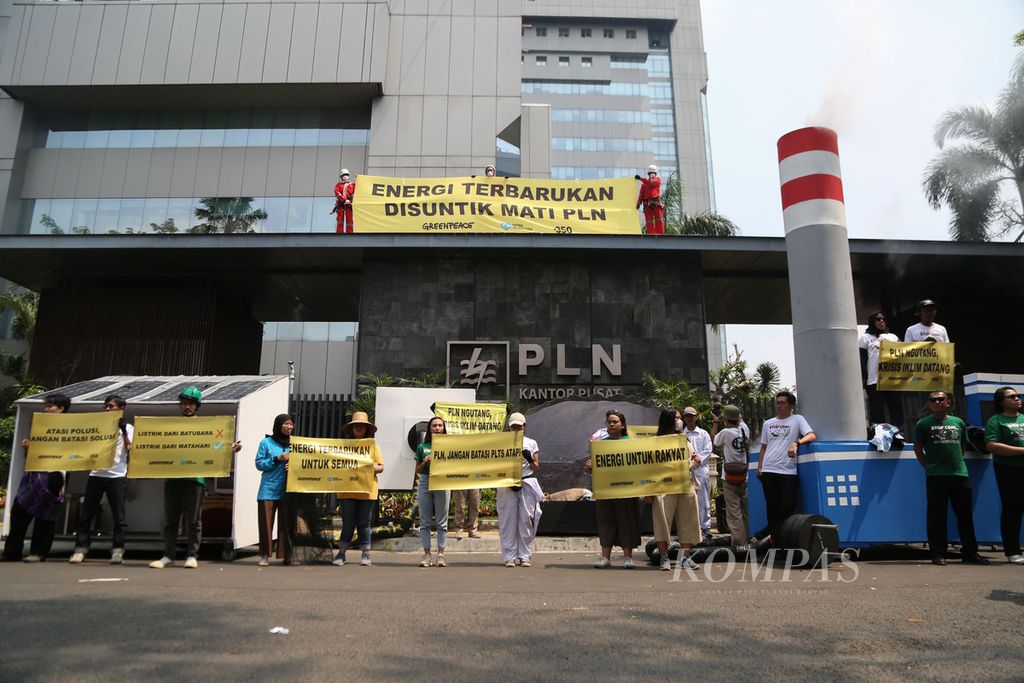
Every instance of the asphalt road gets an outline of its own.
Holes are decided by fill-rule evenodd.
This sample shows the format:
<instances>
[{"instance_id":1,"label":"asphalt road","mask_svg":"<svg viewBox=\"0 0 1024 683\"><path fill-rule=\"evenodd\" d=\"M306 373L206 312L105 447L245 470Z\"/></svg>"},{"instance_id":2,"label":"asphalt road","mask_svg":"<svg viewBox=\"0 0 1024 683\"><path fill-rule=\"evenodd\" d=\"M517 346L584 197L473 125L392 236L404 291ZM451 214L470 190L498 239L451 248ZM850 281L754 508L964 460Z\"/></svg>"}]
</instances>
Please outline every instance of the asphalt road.
<instances>
[{"instance_id":1,"label":"asphalt road","mask_svg":"<svg viewBox=\"0 0 1024 683\"><path fill-rule=\"evenodd\" d=\"M1024 567L1008 565L995 553L993 567L932 566L916 559L876 558L824 573L794 570L785 582L780 567L754 581L736 568L729 577L725 563L672 582L672 575L648 568L595 570L590 555L553 553L536 556L533 568L504 568L492 554L452 555L449 568L419 568L414 553L375 553L375 567L280 566L258 569L252 556L232 563L202 562L198 570L146 568L147 557L115 568L98 559L73 567L61 558L42 564L0 563L0 681L207 681L583 680L819 680L1024 680ZM288 636L268 633L275 625L289 628Z\"/></svg>"}]
</instances>

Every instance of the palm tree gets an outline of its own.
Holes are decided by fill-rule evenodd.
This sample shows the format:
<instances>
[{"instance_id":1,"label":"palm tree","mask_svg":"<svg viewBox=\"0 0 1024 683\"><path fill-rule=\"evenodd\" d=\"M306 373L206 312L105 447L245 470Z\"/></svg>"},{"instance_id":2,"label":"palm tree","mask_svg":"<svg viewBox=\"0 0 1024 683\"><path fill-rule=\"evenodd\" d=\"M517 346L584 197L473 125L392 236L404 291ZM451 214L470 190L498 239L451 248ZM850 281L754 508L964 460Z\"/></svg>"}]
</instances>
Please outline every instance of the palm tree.
<instances>
[{"instance_id":1,"label":"palm tree","mask_svg":"<svg viewBox=\"0 0 1024 683\"><path fill-rule=\"evenodd\" d=\"M38 311L39 295L33 292L20 290L14 287L9 287L4 291L0 293L0 312L12 311L12 334L15 339L26 341L26 345L31 345Z\"/></svg>"},{"instance_id":2,"label":"palm tree","mask_svg":"<svg viewBox=\"0 0 1024 683\"><path fill-rule=\"evenodd\" d=\"M1024 59L1018 59L1011 81L999 98L993 112L983 106L965 106L947 112L936 126L934 139L941 152L928 165L923 180L925 195L930 205L937 210L944 204L951 210L950 236L957 241L987 241L992 238L1016 233L1012 241L1019 242L1024 236L1024 82ZM943 147L953 141L955 146Z\"/></svg>"},{"instance_id":3,"label":"palm tree","mask_svg":"<svg viewBox=\"0 0 1024 683\"><path fill-rule=\"evenodd\" d=\"M692 215L686 213L683 204L683 189L681 180L676 172L672 171L662 189L661 197L666 208L665 221L667 234L677 235L696 236L730 237L740 235L740 230L736 224L726 217L714 212L703 212Z\"/></svg>"},{"instance_id":4,"label":"palm tree","mask_svg":"<svg viewBox=\"0 0 1024 683\"><path fill-rule=\"evenodd\" d=\"M200 200L201 208L195 208L195 216L203 222L192 227L188 232L197 233L246 233L253 232L251 227L255 222L267 219L267 213L262 209L252 209L253 197L207 197Z\"/></svg>"}]
</instances>

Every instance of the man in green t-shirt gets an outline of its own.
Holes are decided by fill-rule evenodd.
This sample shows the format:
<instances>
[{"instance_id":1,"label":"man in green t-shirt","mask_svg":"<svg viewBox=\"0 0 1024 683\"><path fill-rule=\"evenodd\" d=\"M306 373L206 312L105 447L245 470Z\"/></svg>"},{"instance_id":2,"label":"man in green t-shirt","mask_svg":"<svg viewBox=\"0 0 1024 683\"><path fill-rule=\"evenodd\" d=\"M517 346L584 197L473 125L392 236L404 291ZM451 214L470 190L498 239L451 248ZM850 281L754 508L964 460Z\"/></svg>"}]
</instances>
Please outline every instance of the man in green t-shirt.
<instances>
[{"instance_id":1,"label":"man in green t-shirt","mask_svg":"<svg viewBox=\"0 0 1024 683\"><path fill-rule=\"evenodd\" d=\"M1008 385L994 391L994 404L997 411L986 423L985 434L986 447L993 456L993 466L1001 501L1001 512L1000 523L1005 556L1010 563L1024 565L1020 544L1022 517L1024 517L1024 417L1021 413L1022 402L1019 391Z\"/></svg>"},{"instance_id":2,"label":"man in green t-shirt","mask_svg":"<svg viewBox=\"0 0 1024 683\"><path fill-rule=\"evenodd\" d=\"M944 565L947 547L947 503L952 506L957 522L962 548L962 563L986 565L990 562L979 554L973 523L972 498L967 469L963 457L963 450L966 446L966 426L962 419L948 415L951 402L947 392L936 391L929 394L928 407L931 414L917 422L914 431L914 448L917 459L925 469L927 504L927 536L933 564Z\"/></svg>"}]
</instances>

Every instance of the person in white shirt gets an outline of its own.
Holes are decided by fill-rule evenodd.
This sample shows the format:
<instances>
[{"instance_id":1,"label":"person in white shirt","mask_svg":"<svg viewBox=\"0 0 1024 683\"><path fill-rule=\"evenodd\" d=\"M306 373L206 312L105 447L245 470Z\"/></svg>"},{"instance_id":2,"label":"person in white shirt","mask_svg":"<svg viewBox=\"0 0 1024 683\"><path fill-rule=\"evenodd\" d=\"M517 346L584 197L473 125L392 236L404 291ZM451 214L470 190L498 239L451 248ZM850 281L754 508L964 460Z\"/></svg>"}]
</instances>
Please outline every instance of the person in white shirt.
<instances>
[{"instance_id":1,"label":"person in white shirt","mask_svg":"<svg viewBox=\"0 0 1024 683\"><path fill-rule=\"evenodd\" d=\"M931 341L949 343L951 340L945 327L934 322L937 312L937 305L932 299L925 299L918 302L916 306L916 313L920 322L907 328L904 337L904 342Z\"/></svg>"},{"instance_id":2,"label":"person in white shirt","mask_svg":"<svg viewBox=\"0 0 1024 683\"><path fill-rule=\"evenodd\" d=\"M904 418L901 395L897 392L877 390L880 346L882 341L898 342L899 338L888 329L885 314L878 310L867 317L867 329L860 337L858 343L861 353L862 377L864 381L869 405L869 424L877 424L886 422L902 429ZM888 412L888 420L886 416L886 408Z\"/></svg>"},{"instance_id":3,"label":"person in white shirt","mask_svg":"<svg viewBox=\"0 0 1024 683\"><path fill-rule=\"evenodd\" d=\"M90 549L92 523L99 510L101 499L105 493L109 505L113 521L112 546L110 564L119 564L123 562L127 526L126 515L126 485L127 461L133 434L133 428L122 416L119 427L119 436L115 451L113 465L109 468L92 470L88 478L81 517L76 531L75 548L69 563L77 564L83 562ZM125 410L126 400L119 395L113 394L104 399L104 411Z\"/></svg>"},{"instance_id":4,"label":"person in white shirt","mask_svg":"<svg viewBox=\"0 0 1024 683\"><path fill-rule=\"evenodd\" d=\"M732 547L737 548L746 548L748 541L749 523L747 483L750 430L743 420L740 409L733 405L726 405L721 416L713 416L711 432L714 444L722 449L724 464L724 480L723 491L726 510L726 517L731 537ZM719 431L719 423L724 419L727 427Z\"/></svg>"},{"instance_id":5,"label":"person in white shirt","mask_svg":"<svg viewBox=\"0 0 1024 683\"><path fill-rule=\"evenodd\" d=\"M503 487L497 489L497 505L499 536L503 562L506 567L522 566L527 567L531 566L532 548L541 516L541 504L543 493L536 477L536 473L539 468L539 447L536 441L523 435L523 446L522 486L517 488ZM509 431L525 431L525 415L517 412L510 415L508 421Z\"/></svg>"},{"instance_id":6,"label":"person in white shirt","mask_svg":"<svg viewBox=\"0 0 1024 683\"><path fill-rule=\"evenodd\" d=\"M775 539L784 520L796 511L799 489L797 461L798 447L816 441L816 436L805 418L793 412L796 406L796 398L790 391L777 392L775 399L776 417L766 420L762 428L760 449L757 470L757 475L761 483L765 499L768 525L766 531Z\"/></svg>"},{"instance_id":7,"label":"person in white shirt","mask_svg":"<svg viewBox=\"0 0 1024 683\"><path fill-rule=\"evenodd\" d=\"M682 414L685 427L683 431L687 438L694 453L700 460L700 464L694 469L693 474L699 483L699 489L697 493L698 515L702 535L705 540L709 540L711 536L708 460L712 454L713 447L711 437L708 432L697 425L698 413L694 407L685 407Z\"/></svg>"}]
</instances>

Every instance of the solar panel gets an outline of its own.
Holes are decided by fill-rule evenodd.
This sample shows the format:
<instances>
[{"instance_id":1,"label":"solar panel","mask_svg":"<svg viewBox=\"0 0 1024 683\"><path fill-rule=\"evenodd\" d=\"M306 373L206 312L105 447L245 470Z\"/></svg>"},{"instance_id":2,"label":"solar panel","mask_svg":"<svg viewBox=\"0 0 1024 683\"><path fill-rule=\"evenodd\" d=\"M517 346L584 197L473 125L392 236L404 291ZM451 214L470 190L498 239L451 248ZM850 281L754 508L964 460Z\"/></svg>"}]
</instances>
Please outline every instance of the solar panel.
<instances>
[{"instance_id":1,"label":"solar panel","mask_svg":"<svg viewBox=\"0 0 1024 683\"><path fill-rule=\"evenodd\" d=\"M103 380L89 380L50 390L26 398L29 399L42 399L46 396L53 393L62 393L73 399L76 397L86 395L116 384L116 381Z\"/></svg>"},{"instance_id":2,"label":"solar panel","mask_svg":"<svg viewBox=\"0 0 1024 683\"><path fill-rule=\"evenodd\" d=\"M263 388L275 380L249 380L245 381L234 382L217 389L207 396L204 396L204 400L237 400L242 398Z\"/></svg>"},{"instance_id":3,"label":"solar panel","mask_svg":"<svg viewBox=\"0 0 1024 683\"><path fill-rule=\"evenodd\" d=\"M175 384L153 396L149 397L146 401L173 401L177 400L181 392L185 387L192 386L197 386L201 391L220 382L220 380L214 382L192 381Z\"/></svg>"},{"instance_id":4,"label":"solar panel","mask_svg":"<svg viewBox=\"0 0 1024 683\"><path fill-rule=\"evenodd\" d=\"M130 382L117 388L115 392L119 395L128 400L147 393L165 385L167 381L161 380L149 380L143 381Z\"/></svg>"}]
</instances>

